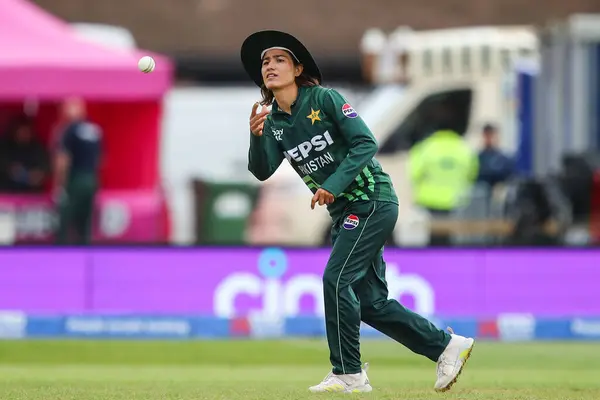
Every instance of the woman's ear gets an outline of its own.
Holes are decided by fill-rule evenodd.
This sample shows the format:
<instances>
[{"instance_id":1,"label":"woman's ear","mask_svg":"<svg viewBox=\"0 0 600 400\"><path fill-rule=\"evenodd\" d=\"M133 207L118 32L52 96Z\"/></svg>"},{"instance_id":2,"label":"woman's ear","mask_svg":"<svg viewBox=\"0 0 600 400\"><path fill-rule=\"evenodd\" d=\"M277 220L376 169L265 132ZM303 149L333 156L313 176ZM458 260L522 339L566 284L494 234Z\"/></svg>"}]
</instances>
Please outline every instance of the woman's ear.
<instances>
[{"instance_id":1,"label":"woman's ear","mask_svg":"<svg viewBox=\"0 0 600 400\"><path fill-rule=\"evenodd\" d=\"M303 66L301 65L296 65L295 68L295 77L299 77L302 74L303 70Z\"/></svg>"}]
</instances>

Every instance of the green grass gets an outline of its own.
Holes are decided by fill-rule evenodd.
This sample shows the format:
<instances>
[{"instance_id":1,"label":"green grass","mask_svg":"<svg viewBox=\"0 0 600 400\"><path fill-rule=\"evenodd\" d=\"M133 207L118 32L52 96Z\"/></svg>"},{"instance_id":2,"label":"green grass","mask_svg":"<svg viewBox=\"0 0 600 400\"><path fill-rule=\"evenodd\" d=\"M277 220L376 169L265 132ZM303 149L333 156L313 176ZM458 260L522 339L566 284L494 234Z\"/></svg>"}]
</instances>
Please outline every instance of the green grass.
<instances>
[{"instance_id":1,"label":"green grass","mask_svg":"<svg viewBox=\"0 0 600 400\"><path fill-rule=\"evenodd\" d=\"M0 400L89 400L93 399L122 400L201 400L205 399L242 400L269 399L285 400L336 397L341 395L314 395L307 392L307 387L320 381L329 370L326 342L305 340L281 341L208 341L186 342L112 341L0 341ZM371 363L370 378L375 392L365 395L350 395L359 398L399 400L403 399L566 400L600 400L600 343L477 343L470 361L455 387L445 394L435 393L432 388L435 378L435 365L390 341L367 341L362 345L363 359Z\"/></svg>"}]
</instances>

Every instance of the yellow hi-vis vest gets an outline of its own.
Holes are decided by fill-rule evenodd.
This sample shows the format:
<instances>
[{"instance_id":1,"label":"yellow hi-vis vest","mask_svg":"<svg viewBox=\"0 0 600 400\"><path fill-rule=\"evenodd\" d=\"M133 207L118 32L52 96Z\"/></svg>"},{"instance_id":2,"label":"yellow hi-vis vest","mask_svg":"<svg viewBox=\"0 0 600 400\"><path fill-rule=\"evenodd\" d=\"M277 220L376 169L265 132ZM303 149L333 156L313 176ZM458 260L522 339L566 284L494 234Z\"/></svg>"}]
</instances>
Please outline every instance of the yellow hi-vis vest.
<instances>
[{"instance_id":1,"label":"yellow hi-vis vest","mask_svg":"<svg viewBox=\"0 0 600 400\"><path fill-rule=\"evenodd\" d=\"M477 176L479 167L478 158L476 154L459 134L453 131L442 130L436 132L410 150L408 164L409 174L412 184L413 196L416 204L423 207L439 210L452 210L458 206L471 187Z\"/></svg>"}]
</instances>

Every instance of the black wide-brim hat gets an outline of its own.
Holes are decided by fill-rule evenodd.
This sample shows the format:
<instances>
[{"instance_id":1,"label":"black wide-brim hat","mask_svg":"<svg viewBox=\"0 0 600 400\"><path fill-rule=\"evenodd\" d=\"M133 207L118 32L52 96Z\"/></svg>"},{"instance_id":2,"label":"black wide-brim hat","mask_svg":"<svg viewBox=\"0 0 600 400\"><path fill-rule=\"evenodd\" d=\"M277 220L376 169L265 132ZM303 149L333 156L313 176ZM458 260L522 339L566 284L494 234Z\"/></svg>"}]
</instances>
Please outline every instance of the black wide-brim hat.
<instances>
[{"instance_id":1,"label":"black wide-brim hat","mask_svg":"<svg viewBox=\"0 0 600 400\"><path fill-rule=\"evenodd\" d=\"M262 66L262 56L265 50L273 48L281 48L289 51L304 68L304 72L309 76L318 80L320 85L322 81L322 75L313 57L304 45L297 39L293 36L284 32L273 30L265 30L251 34L243 43L241 49L241 59L247 73L257 86L262 87L263 81L261 70Z\"/></svg>"}]
</instances>

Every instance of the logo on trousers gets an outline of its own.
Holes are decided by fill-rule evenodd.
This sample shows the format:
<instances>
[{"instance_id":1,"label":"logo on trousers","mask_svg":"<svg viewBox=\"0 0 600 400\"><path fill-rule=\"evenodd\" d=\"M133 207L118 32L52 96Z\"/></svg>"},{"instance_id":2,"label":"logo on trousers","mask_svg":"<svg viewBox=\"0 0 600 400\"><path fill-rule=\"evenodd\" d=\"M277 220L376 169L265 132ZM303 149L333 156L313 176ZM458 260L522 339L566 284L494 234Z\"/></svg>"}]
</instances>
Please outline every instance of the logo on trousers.
<instances>
[{"instance_id":1,"label":"logo on trousers","mask_svg":"<svg viewBox=\"0 0 600 400\"><path fill-rule=\"evenodd\" d=\"M344 229L349 230L355 229L359 224L359 219L356 215L352 214L345 218L343 225Z\"/></svg>"}]
</instances>

